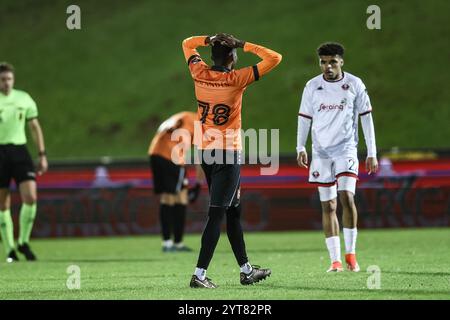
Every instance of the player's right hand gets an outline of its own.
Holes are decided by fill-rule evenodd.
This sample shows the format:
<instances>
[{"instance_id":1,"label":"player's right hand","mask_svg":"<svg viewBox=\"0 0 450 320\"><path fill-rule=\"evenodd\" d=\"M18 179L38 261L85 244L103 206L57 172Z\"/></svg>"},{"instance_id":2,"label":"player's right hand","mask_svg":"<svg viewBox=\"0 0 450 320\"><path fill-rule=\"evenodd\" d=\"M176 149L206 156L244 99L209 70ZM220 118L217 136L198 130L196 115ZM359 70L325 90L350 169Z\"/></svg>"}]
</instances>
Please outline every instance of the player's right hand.
<instances>
[{"instance_id":1,"label":"player's right hand","mask_svg":"<svg viewBox=\"0 0 450 320\"><path fill-rule=\"evenodd\" d=\"M298 153L297 157L297 161L299 166L304 168L308 168L308 156L306 151L302 151Z\"/></svg>"},{"instance_id":2,"label":"player's right hand","mask_svg":"<svg viewBox=\"0 0 450 320\"><path fill-rule=\"evenodd\" d=\"M194 203L197 199L201 191L201 184L198 182L197 182L194 187L188 189L188 197L189 203Z\"/></svg>"}]
</instances>

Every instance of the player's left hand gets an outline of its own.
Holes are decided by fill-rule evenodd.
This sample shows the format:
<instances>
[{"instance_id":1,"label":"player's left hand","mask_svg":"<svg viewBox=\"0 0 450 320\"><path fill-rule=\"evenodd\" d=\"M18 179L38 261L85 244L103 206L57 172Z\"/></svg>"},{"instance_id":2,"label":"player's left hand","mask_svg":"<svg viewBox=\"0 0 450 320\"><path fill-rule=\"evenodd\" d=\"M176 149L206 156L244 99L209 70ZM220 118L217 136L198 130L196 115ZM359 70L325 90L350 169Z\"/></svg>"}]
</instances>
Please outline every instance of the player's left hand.
<instances>
[{"instance_id":1,"label":"player's left hand","mask_svg":"<svg viewBox=\"0 0 450 320\"><path fill-rule=\"evenodd\" d=\"M226 38L226 34L222 33L220 33L212 36L208 36L205 41L205 43L211 46L212 46L217 42L222 43Z\"/></svg>"},{"instance_id":2,"label":"player's left hand","mask_svg":"<svg viewBox=\"0 0 450 320\"><path fill-rule=\"evenodd\" d=\"M44 155L39 157L37 168L37 172L39 176L47 172L48 168L48 164L47 157Z\"/></svg>"},{"instance_id":3,"label":"player's left hand","mask_svg":"<svg viewBox=\"0 0 450 320\"><path fill-rule=\"evenodd\" d=\"M207 36L205 40L205 42L207 45L211 45L212 46L216 40L217 35L212 35L214 36Z\"/></svg>"},{"instance_id":4,"label":"player's left hand","mask_svg":"<svg viewBox=\"0 0 450 320\"><path fill-rule=\"evenodd\" d=\"M369 175L378 171L378 162L376 157L367 157L366 162L366 169Z\"/></svg>"},{"instance_id":5,"label":"player's left hand","mask_svg":"<svg viewBox=\"0 0 450 320\"><path fill-rule=\"evenodd\" d=\"M245 43L245 41L237 39L237 38L232 35L231 35L224 33L220 33L216 35L213 42L219 42L223 45L227 46L231 48L243 48Z\"/></svg>"}]
</instances>

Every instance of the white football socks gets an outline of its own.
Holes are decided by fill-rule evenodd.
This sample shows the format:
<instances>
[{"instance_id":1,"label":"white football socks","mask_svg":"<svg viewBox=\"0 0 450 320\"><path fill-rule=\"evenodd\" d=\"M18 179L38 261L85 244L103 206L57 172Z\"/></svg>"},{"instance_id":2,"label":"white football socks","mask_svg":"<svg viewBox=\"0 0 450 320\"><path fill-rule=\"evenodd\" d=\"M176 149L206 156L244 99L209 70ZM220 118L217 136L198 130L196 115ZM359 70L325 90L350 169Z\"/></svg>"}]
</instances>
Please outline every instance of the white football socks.
<instances>
[{"instance_id":1,"label":"white football socks","mask_svg":"<svg viewBox=\"0 0 450 320\"><path fill-rule=\"evenodd\" d=\"M247 274L251 273L253 269L250 263L248 262L246 263L240 267L240 272Z\"/></svg>"},{"instance_id":2,"label":"white football socks","mask_svg":"<svg viewBox=\"0 0 450 320\"><path fill-rule=\"evenodd\" d=\"M162 244L163 246L163 247L167 248L171 248L173 245L173 240L164 240Z\"/></svg>"},{"instance_id":3,"label":"white football socks","mask_svg":"<svg viewBox=\"0 0 450 320\"><path fill-rule=\"evenodd\" d=\"M198 276L196 277L203 281L206 277L206 269L199 268L195 268L194 275ZM240 267L240 272L247 274L251 273L253 269L250 263L248 262L246 263Z\"/></svg>"},{"instance_id":4,"label":"white football socks","mask_svg":"<svg viewBox=\"0 0 450 320\"><path fill-rule=\"evenodd\" d=\"M325 239L325 240L327 248L329 252L330 258L332 262L339 261L340 263L341 259L340 243L340 239L339 236L333 236L331 237Z\"/></svg>"},{"instance_id":5,"label":"white football socks","mask_svg":"<svg viewBox=\"0 0 450 320\"><path fill-rule=\"evenodd\" d=\"M206 275L206 269L199 268L195 268L194 275L198 276L196 277L203 281L204 279L205 281Z\"/></svg>"},{"instance_id":6,"label":"white football socks","mask_svg":"<svg viewBox=\"0 0 450 320\"><path fill-rule=\"evenodd\" d=\"M345 250L347 254L350 253L354 254L356 249L357 229L358 228L351 228L353 229L347 228L343 228L344 237L345 245Z\"/></svg>"}]
</instances>

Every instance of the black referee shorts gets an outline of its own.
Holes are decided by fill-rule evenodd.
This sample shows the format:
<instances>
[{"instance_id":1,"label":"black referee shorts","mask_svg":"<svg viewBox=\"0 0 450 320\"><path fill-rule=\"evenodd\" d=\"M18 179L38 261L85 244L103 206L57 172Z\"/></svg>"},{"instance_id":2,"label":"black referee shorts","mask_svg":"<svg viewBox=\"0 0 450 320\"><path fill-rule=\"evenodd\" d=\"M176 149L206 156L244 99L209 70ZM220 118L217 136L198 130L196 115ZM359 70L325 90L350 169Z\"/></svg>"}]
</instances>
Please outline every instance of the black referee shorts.
<instances>
[{"instance_id":1,"label":"black referee shorts","mask_svg":"<svg viewBox=\"0 0 450 320\"><path fill-rule=\"evenodd\" d=\"M0 188L9 188L13 178L17 186L22 182L36 179L36 175L34 165L31 157L25 144L23 145L4 144L0 146Z\"/></svg>"},{"instance_id":2,"label":"black referee shorts","mask_svg":"<svg viewBox=\"0 0 450 320\"><path fill-rule=\"evenodd\" d=\"M184 166L180 166L165 158L157 155L152 155L149 157L150 167L153 175L154 193L159 194L164 193L175 194L179 193L188 184L185 181L186 174Z\"/></svg>"},{"instance_id":3,"label":"black referee shorts","mask_svg":"<svg viewBox=\"0 0 450 320\"><path fill-rule=\"evenodd\" d=\"M241 153L240 151L230 150L223 150L215 149L213 150L199 150L199 156L201 160L201 165L206 177L210 195L210 206L221 207L228 207L238 205L240 200L240 175ZM218 158L218 161L213 160Z\"/></svg>"}]
</instances>

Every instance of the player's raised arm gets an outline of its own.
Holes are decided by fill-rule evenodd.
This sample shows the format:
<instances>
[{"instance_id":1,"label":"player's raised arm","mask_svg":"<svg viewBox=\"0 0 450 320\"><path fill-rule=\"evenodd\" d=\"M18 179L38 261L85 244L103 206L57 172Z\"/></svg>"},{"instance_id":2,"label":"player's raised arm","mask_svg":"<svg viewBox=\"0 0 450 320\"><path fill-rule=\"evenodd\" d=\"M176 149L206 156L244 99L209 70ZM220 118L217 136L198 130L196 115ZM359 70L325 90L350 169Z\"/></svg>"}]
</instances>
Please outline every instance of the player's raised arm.
<instances>
[{"instance_id":1,"label":"player's raised arm","mask_svg":"<svg viewBox=\"0 0 450 320\"><path fill-rule=\"evenodd\" d=\"M185 59L188 63L189 64L193 58L198 57L200 57L200 53L195 49L200 46L207 46L209 45L210 37L208 36L194 36L187 38L182 42L182 46L185 58Z\"/></svg>"},{"instance_id":2,"label":"player's raised arm","mask_svg":"<svg viewBox=\"0 0 450 320\"><path fill-rule=\"evenodd\" d=\"M256 55L262 59L256 66L241 69L237 71L236 83L239 85L244 87L255 81L259 80L259 78L267 73L277 66L282 61L282 55L275 51L256 44L240 40L231 35L225 34L218 34L211 39L211 42L219 41L223 45L225 45L231 48L243 48L244 52L249 52Z\"/></svg>"},{"instance_id":3,"label":"player's raised arm","mask_svg":"<svg viewBox=\"0 0 450 320\"><path fill-rule=\"evenodd\" d=\"M259 45L248 42L245 43L243 48L244 52L248 52L252 53L256 55L263 60L256 65L259 78L260 77L271 71L274 68L280 63L282 59L282 55L277 52Z\"/></svg>"}]
</instances>

